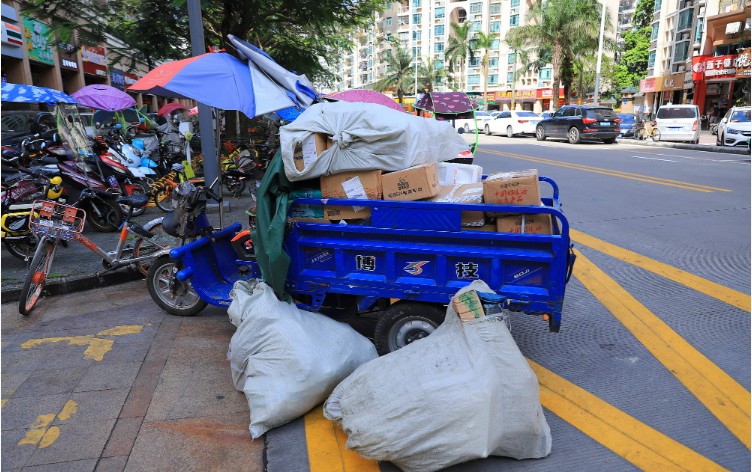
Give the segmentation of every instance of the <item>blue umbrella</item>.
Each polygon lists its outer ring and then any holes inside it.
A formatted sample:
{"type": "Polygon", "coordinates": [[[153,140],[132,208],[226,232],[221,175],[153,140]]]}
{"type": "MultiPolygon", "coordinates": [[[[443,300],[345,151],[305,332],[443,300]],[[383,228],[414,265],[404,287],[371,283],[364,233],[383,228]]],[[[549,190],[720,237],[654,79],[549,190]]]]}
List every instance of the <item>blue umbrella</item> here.
{"type": "Polygon", "coordinates": [[[78,104],[76,100],[63,92],[49,88],[20,84],[6,83],[2,85],[1,98],[2,102],[42,103],[46,103],[52,106],[58,103],[63,103],[78,104]]]}

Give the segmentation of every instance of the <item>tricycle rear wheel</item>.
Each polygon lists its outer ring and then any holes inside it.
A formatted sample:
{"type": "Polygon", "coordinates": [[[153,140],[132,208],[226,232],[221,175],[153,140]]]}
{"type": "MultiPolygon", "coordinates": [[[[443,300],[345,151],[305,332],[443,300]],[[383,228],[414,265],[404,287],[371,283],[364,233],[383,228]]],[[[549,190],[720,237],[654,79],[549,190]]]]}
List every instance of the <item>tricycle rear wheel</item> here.
{"type": "Polygon", "coordinates": [[[386,309],[378,319],[375,329],[374,338],[377,351],[382,355],[392,352],[410,343],[427,336],[432,332],[444,321],[445,313],[443,307],[427,303],[404,301],[399,301],[386,309]]]}
{"type": "Polygon", "coordinates": [[[176,261],[164,255],[152,263],[147,276],[147,286],[150,294],[155,303],[166,312],[176,316],[194,316],[207,306],[207,302],[203,301],[195,291],[189,281],[183,282],[179,281],[176,275],[179,269],[176,261]]]}

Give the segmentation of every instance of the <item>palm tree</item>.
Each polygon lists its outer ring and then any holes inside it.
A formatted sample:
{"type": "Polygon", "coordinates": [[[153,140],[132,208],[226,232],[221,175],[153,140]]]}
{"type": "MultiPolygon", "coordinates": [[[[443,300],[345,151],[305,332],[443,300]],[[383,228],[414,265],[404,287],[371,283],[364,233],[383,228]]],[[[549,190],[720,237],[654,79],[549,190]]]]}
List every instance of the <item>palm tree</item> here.
{"type": "Polygon", "coordinates": [[[482,50],[481,63],[481,68],[483,76],[483,101],[487,104],[487,90],[488,68],[488,53],[496,39],[496,35],[493,33],[489,33],[477,32],[475,37],[473,38],[472,43],[473,47],[482,50]]]}
{"type": "Polygon", "coordinates": [[[466,22],[461,24],[451,23],[451,27],[454,32],[449,37],[445,51],[445,57],[449,70],[454,72],[455,66],[459,66],[460,79],[458,83],[461,90],[464,91],[466,86],[464,82],[465,72],[465,66],[467,55],[472,60],[474,57],[474,52],[470,43],[470,32],[471,22],[466,22]]]}
{"type": "Polygon", "coordinates": [[[374,85],[374,90],[382,92],[389,88],[396,87],[399,103],[402,105],[405,89],[410,88],[410,81],[414,78],[412,64],[412,54],[405,48],[397,47],[395,52],[389,49],[386,53],[386,57],[387,75],[379,80],[374,85]]]}
{"type": "Polygon", "coordinates": [[[436,69],[435,61],[429,57],[426,62],[420,62],[418,73],[418,79],[422,86],[424,91],[431,92],[433,91],[433,85],[439,83],[444,75],[443,69],[436,69]]]}
{"type": "MultiPolygon", "coordinates": [[[[591,47],[593,43],[597,44],[599,34],[601,5],[597,0],[565,0],[549,1],[537,0],[530,8],[526,17],[526,25],[510,30],[506,37],[508,44],[534,45],[538,56],[543,56],[548,48],[550,52],[553,78],[552,84],[554,109],[559,107],[559,96],[558,91],[563,71],[572,69],[571,62],[574,57],[592,51],[591,47]]],[[[610,25],[607,12],[606,24],[610,25]]],[[[572,85],[570,79],[566,85],[572,85]]]]}

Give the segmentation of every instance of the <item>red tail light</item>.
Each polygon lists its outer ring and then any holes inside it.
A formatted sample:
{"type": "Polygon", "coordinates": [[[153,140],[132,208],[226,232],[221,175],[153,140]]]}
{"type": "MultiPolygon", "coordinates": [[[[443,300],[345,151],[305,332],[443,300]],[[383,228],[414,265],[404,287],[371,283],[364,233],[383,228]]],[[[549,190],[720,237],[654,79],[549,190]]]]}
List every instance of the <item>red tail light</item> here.
{"type": "Polygon", "coordinates": [[[520,123],[526,123],[530,120],[517,120],[519,124],[520,123]]]}
{"type": "Polygon", "coordinates": [[[618,124],[619,123],[621,122],[621,119],[617,118],[613,120],[614,122],[618,124]]]}
{"type": "Polygon", "coordinates": [[[594,123],[598,120],[590,118],[589,118],[583,118],[582,120],[583,124],[587,125],[590,124],[594,123]]]}
{"type": "Polygon", "coordinates": [[[697,130],[698,121],[696,119],[693,123],[693,127],[692,130],[693,132],[697,130]]]}

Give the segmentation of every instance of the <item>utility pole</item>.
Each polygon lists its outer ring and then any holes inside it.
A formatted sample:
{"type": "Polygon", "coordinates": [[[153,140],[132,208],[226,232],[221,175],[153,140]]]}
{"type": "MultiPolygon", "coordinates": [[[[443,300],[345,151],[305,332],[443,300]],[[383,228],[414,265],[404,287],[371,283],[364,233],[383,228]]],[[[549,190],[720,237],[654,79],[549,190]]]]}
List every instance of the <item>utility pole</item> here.
{"type": "Polygon", "coordinates": [[[601,66],[603,50],[604,34],[606,14],[606,2],[607,1],[603,0],[601,20],[600,29],[599,44],[597,62],[594,93],[593,100],[594,105],[599,105],[599,92],[600,84],[601,66]]]}
{"type": "MultiPolygon", "coordinates": [[[[202,103],[198,103],[200,133],[201,147],[203,155],[205,182],[208,185],[214,182],[219,176],[219,169],[215,145],[215,141],[212,118],[212,108],[202,103]]],[[[205,47],[201,7],[200,0],[188,0],[187,5],[192,53],[194,57],[205,53],[205,47]]],[[[217,128],[219,128],[219,122],[217,122],[217,128]]],[[[222,211],[220,207],[220,215],[222,215],[222,211]]],[[[219,188],[221,193],[221,184],[219,188]]]]}
{"type": "Polygon", "coordinates": [[[511,107],[511,111],[515,111],[515,104],[516,82],[517,78],[516,74],[517,70],[517,59],[518,50],[514,49],[513,77],[512,88],[511,107]]]}

